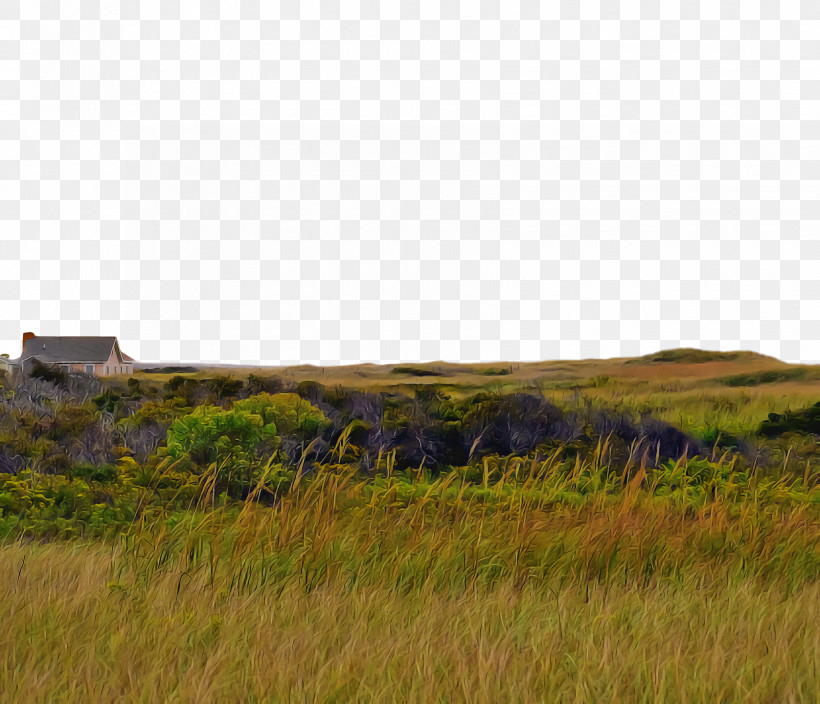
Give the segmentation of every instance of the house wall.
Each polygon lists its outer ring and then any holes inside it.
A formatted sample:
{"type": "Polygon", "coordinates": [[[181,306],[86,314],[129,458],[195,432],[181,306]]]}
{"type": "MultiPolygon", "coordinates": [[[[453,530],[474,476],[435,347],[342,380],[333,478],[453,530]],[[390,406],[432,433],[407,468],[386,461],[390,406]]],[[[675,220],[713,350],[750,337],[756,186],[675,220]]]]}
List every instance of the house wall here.
{"type": "MultiPolygon", "coordinates": [[[[117,374],[133,374],[133,363],[121,364],[115,355],[112,355],[105,364],[94,364],[94,376],[109,376],[117,374]]],[[[80,364],[60,365],[55,365],[60,368],[69,367],[68,371],[73,372],[86,373],[86,364],[80,364]]]]}
{"type": "Polygon", "coordinates": [[[85,372],[85,364],[70,364],[56,363],[52,365],[58,369],[65,371],[74,372],[85,372]]]}
{"type": "Polygon", "coordinates": [[[115,370],[119,362],[115,351],[112,347],[112,351],[107,362],[95,366],[95,375],[100,376],[112,375],[117,374],[115,370]]]}
{"type": "Polygon", "coordinates": [[[98,376],[128,374],[133,374],[133,363],[128,363],[120,362],[114,349],[113,348],[109,359],[103,364],[96,365],[95,374],[98,376]]]}

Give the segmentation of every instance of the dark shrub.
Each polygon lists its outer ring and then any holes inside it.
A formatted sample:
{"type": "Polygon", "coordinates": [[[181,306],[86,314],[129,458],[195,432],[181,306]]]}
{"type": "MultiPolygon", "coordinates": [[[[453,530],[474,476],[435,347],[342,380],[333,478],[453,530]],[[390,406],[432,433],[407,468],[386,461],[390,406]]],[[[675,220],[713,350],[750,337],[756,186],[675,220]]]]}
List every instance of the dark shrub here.
{"type": "Polygon", "coordinates": [[[91,463],[78,463],[72,469],[72,474],[76,477],[100,483],[111,483],[118,477],[119,471],[115,465],[107,464],[95,465],[91,463]]]}
{"type": "Polygon", "coordinates": [[[68,375],[63,371],[56,367],[49,365],[44,365],[35,361],[30,372],[30,376],[36,379],[40,379],[61,386],[66,386],[68,379],[68,375]]]}
{"type": "Polygon", "coordinates": [[[170,399],[175,397],[183,399],[187,405],[194,406],[203,401],[207,396],[208,392],[207,388],[196,379],[183,377],[178,375],[175,376],[166,383],[166,391],[165,398],[170,399]]]}
{"type": "Polygon", "coordinates": [[[93,402],[99,411],[116,414],[122,404],[122,396],[108,388],[104,393],[92,399],[93,402]]]}
{"type": "Polygon", "coordinates": [[[820,401],[810,407],[782,414],[770,413],[767,420],[763,421],[759,427],[758,434],[769,437],[777,436],[789,432],[820,434],[820,401]]]}
{"type": "Polygon", "coordinates": [[[702,452],[701,444],[695,438],[691,437],[676,427],[657,419],[645,415],[640,424],[641,436],[650,444],[650,451],[656,452],[660,458],[671,458],[676,459],[682,456],[691,457],[702,452]]]}
{"type": "Polygon", "coordinates": [[[283,382],[280,378],[267,376],[256,375],[251,373],[249,374],[246,386],[247,393],[250,395],[256,395],[262,393],[268,393],[273,394],[282,392],[288,390],[283,382]]]}
{"type": "Polygon", "coordinates": [[[728,387],[756,386],[763,384],[787,382],[805,378],[806,374],[806,370],[801,368],[768,370],[750,374],[743,374],[724,377],[717,380],[728,387]]]}
{"type": "Polygon", "coordinates": [[[204,381],[205,385],[209,392],[211,398],[219,401],[235,397],[244,388],[244,383],[240,380],[225,376],[218,376],[204,381]]]}
{"type": "Polygon", "coordinates": [[[475,457],[490,453],[505,454],[527,452],[545,440],[556,437],[563,414],[556,406],[533,394],[517,393],[503,396],[484,394],[479,394],[473,398],[463,417],[461,438],[463,448],[468,457],[475,457]]]}
{"type": "Polygon", "coordinates": [[[147,368],[140,370],[144,373],[149,374],[153,373],[160,374],[166,374],[171,373],[175,374],[190,373],[195,373],[199,370],[195,367],[187,366],[167,366],[165,367],[147,368]]]}
{"type": "Polygon", "coordinates": [[[297,386],[296,393],[313,404],[317,404],[325,399],[325,386],[315,381],[302,381],[297,386]]]}
{"type": "Polygon", "coordinates": [[[402,374],[420,377],[437,376],[441,376],[442,373],[432,370],[409,366],[397,366],[391,370],[391,374],[402,374]]]}
{"type": "Polygon", "coordinates": [[[738,449],[740,444],[739,438],[733,434],[716,427],[710,427],[701,435],[701,439],[708,447],[712,447],[716,446],[720,448],[729,449],[738,449]]]}

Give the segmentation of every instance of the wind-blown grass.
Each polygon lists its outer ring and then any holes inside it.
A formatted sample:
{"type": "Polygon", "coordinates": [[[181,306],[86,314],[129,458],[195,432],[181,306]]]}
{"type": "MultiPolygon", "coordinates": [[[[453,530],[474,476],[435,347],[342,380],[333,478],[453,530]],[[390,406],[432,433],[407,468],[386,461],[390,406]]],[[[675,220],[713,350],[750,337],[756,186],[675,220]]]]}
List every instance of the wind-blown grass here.
{"type": "Polygon", "coordinates": [[[160,523],[146,517],[109,542],[11,543],[0,549],[0,583],[3,587],[0,688],[13,697],[32,700],[217,701],[815,701],[820,661],[820,514],[814,501],[782,504],[771,490],[740,503],[719,497],[696,509],[683,510],[673,496],[660,496],[633,479],[616,494],[592,493],[580,507],[540,500],[536,493],[503,490],[503,485],[460,485],[453,477],[415,484],[397,476],[374,483],[344,472],[329,472],[303,484],[272,506],[238,505],[172,515],[160,523]]]}

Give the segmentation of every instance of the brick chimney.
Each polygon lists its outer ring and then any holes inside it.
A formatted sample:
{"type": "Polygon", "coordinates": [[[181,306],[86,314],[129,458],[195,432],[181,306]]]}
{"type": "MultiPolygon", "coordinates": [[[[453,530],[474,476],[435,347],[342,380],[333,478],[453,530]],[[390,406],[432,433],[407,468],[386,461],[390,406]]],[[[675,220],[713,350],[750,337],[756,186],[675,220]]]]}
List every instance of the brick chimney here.
{"type": "Polygon", "coordinates": [[[35,337],[35,333],[31,332],[24,332],[23,335],[22,340],[23,350],[25,347],[25,345],[28,340],[35,337]]]}

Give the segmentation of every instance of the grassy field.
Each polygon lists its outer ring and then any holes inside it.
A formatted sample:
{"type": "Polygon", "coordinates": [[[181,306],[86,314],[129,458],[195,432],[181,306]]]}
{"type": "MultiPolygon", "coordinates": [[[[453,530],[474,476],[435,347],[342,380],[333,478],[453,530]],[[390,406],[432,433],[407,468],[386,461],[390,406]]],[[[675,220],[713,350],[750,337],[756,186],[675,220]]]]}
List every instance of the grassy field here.
{"type": "MultiPolygon", "coordinates": [[[[177,444],[212,416],[180,410],[155,451],[52,471],[44,449],[14,473],[0,474],[0,585],[5,595],[0,608],[0,689],[7,701],[352,702],[816,702],[820,684],[820,477],[814,432],[763,433],[771,413],[811,425],[820,392],[813,367],[796,367],[753,355],[722,359],[691,357],[532,364],[504,373],[430,364],[433,376],[379,367],[341,371],[335,384],[318,370],[273,371],[272,376],[340,388],[418,393],[421,386],[468,400],[476,389],[508,394],[531,389],[587,429],[557,440],[556,424],[529,448],[516,452],[478,451],[463,466],[439,462],[401,463],[401,445],[365,460],[373,440],[345,416],[323,425],[317,407],[329,414],[349,401],[327,394],[315,403],[316,425],[289,461],[276,443],[258,460],[235,465],[238,445],[194,464],[203,447],[177,444]],[[667,457],[616,437],[623,430],[593,433],[580,413],[591,407],[665,421],[700,443],[696,452],[667,457]],[[724,446],[713,430],[737,434],[737,445],[724,446]],[[308,452],[321,436],[330,443],[320,456],[308,452]],[[253,480],[234,492],[235,472],[253,480]]],[[[149,409],[157,423],[148,386],[171,382],[160,374],[139,374],[142,396],[84,422],[123,424],[121,443],[140,439],[125,432],[149,409]]],[[[439,401],[424,422],[454,423],[471,440],[470,414],[439,401]]],[[[285,410],[296,408],[302,428],[307,407],[282,396],[269,399],[260,414],[276,408],[277,433],[286,438],[285,410]]],[[[217,398],[213,418],[257,404],[258,395],[247,401],[217,398]]],[[[37,442],[51,438],[70,454],[69,431],[50,427],[37,442]]],[[[25,418],[7,391],[5,413],[25,418]]],[[[303,398],[316,397],[315,387],[301,386],[303,398]]],[[[173,381],[168,396],[189,388],[173,381]]],[[[201,381],[212,372],[183,375],[201,381]]]]}
{"type": "Polygon", "coordinates": [[[0,689],[24,700],[229,701],[814,701],[820,664],[820,596],[817,503],[797,501],[781,506],[775,494],[762,501],[717,501],[687,512],[674,501],[627,488],[603,501],[595,494],[573,506],[516,492],[450,497],[437,482],[417,485],[390,479],[374,493],[370,484],[331,473],[284,498],[277,506],[224,509],[189,514],[168,525],[138,525],[110,542],[8,543],[1,551],[0,582],[3,586],[0,689]]]}

